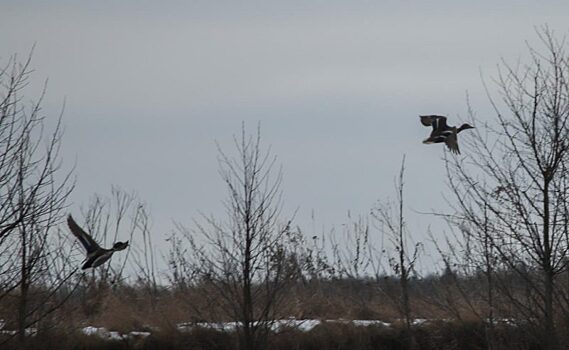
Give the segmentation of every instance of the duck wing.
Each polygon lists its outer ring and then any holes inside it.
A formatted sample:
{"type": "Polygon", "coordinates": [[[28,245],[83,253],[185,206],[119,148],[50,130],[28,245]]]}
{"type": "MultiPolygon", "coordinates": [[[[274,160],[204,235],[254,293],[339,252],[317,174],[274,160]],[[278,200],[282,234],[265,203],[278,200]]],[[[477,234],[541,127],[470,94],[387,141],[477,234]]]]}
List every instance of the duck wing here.
{"type": "Polygon", "coordinates": [[[100,249],[100,246],[93,240],[91,236],[87,233],[80,227],[78,225],[74,220],[71,215],[68,215],[67,222],[69,227],[73,235],[76,236],[85,248],[88,254],[100,249]]]}
{"type": "Polygon", "coordinates": [[[447,118],[445,116],[433,115],[423,115],[425,116],[420,116],[421,123],[425,126],[431,126],[433,127],[433,131],[440,130],[446,130],[447,126],[446,122],[447,118]]]}
{"type": "Polygon", "coordinates": [[[451,152],[456,154],[460,154],[460,152],[457,140],[457,135],[456,131],[449,133],[447,137],[446,138],[445,143],[451,152]]]}

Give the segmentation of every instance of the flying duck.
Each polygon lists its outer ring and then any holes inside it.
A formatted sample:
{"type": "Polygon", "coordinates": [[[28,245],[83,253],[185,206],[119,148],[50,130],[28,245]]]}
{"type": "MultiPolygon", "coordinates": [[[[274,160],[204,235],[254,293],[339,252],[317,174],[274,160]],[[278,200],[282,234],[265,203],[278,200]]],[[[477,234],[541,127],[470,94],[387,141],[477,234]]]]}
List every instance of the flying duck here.
{"type": "Polygon", "coordinates": [[[466,123],[462,124],[459,128],[452,126],[448,126],[446,122],[447,118],[445,116],[431,115],[420,116],[421,123],[425,126],[432,126],[433,129],[429,137],[423,141],[424,144],[439,143],[445,142],[450,151],[456,154],[460,154],[460,152],[457,140],[457,134],[464,130],[474,128],[474,127],[466,123]]]}
{"type": "Polygon", "coordinates": [[[94,268],[104,263],[111,258],[114,252],[126,249],[128,246],[129,241],[123,242],[116,242],[111,249],[102,248],[93,240],[91,236],[80,227],[77,224],[70,214],[66,220],[73,235],[75,235],[85,248],[86,250],[86,260],[82,267],[82,271],[88,268],[94,268]]]}

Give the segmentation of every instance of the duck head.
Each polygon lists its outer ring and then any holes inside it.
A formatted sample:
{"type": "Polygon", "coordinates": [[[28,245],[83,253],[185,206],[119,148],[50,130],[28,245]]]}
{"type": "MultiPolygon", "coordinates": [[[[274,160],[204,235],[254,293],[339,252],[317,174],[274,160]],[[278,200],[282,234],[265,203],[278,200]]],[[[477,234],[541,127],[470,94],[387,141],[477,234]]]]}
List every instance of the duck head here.
{"type": "Polygon", "coordinates": [[[474,128],[474,127],[467,123],[465,123],[461,125],[457,130],[457,132],[464,131],[462,130],[470,129],[474,128]]]}
{"type": "Polygon", "coordinates": [[[125,241],[127,242],[116,242],[113,246],[113,250],[116,251],[123,250],[127,248],[128,246],[129,241],[125,241]]]}

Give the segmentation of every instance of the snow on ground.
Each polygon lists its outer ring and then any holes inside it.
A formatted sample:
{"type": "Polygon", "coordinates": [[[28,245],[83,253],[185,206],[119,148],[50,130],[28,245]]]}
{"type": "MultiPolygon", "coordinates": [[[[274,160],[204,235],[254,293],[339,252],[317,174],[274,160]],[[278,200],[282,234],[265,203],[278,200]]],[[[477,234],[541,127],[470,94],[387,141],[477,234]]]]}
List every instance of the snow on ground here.
{"type": "MultiPolygon", "coordinates": [[[[271,330],[278,333],[283,330],[292,328],[300,331],[307,332],[313,329],[324,322],[329,323],[335,323],[352,324],[356,326],[364,326],[379,325],[388,327],[392,324],[377,320],[328,320],[306,319],[300,319],[290,318],[288,319],[276,320],[270,324],[271,330]]],[[[195,323],[181,323],[177,325],[177,329],[183,332],[198,328],[215,329],[213,330],[232,332],[242,323],[238,322],[225,322],[217,323],[197,322],[195,323]]]]}
{"type": "Polygon", "coordinates": [[[109,331],[103,327],[98,327],[88,326],[81,329],[82,333],[86,335],[93,336],[97,336],[104,339],[111,340],[120,340],[132,338],[146,337],[152,334],[150,332],[132,331],[128,333],[124,334],[120,333],[116,331],[109,331]]]}
{"type": "Polygon", "coordinates": [[[308,320],[299,320],[292,318],[291,319],[277,320],[271,325],[271,330],[277,333],[287,328],[292,328],[297,329],[304,332],[308,332],[317,326],[321,324],[321,320],[306,319],[308,320]]]}
{"type": "MultiPolygon", "coordinates": [[[[32,336],[32,337],[37,335],[37,329],[35,328],[26,328],[25,331],[26,336],[32,336]]],[[[17,332],[16,330],[0,330],[0,334],[14,335],[18,333],[17,332]]]]}
{"type": "MultiPolygon", "coordinates": [[[[391,323],[386,322],[379,320],[351,320],[353,321],[348,321],[346,322],[350,322],[356,326],[361,326],[365,327],[377,325],[386,327],[390,327],[391,323]]],[[[334,320],[329,320],[326,322],[334,322],[334,320]]]]}
{"type": "MultiPolygon", "coordinates": [[[[355,320],[335,319],[331,320],[301,319],[290,318],[288,319],[275,320],[270,326],[272,331],[277,333],[287,329],[296,329],[303,332],[308,332],[323,323],[330,323],[351,324],[358,327],[380,326],[385,327],[391,327],[392,323],[386,322],[379,320],[355,320]]],[[[122,333],[115,331],[110,331],[103,327],[98,327],[88,326],[81,329],[82,333],[89,336],[95,336],[109,340],[121,340],[143,338],[150,336],[152,332],[138,331],[132,331],[128,333],[122,333]]],[[[196,328],[204,328],[227,332],[234,332],[242,324],[239,322],[221,322],[217,323],[201,322],[189,322],[177,324],[177,329],[182,332],[188,332],[196,328]]],[[[419,326],[438,321],[449,322],[453,320],[447,319],[428,319],[418,318],[411,321],[412,325],[419,326]]],[[[6,322],[0,318],[0,334],[16,335],[17,330],[4,330],[6,322]]],[[[513,326],[517,324],[515,320],[510,318],[505,318],[501,319],[493,319],[497,323],[504,323],[513,326]]],[[[34,336],[37,332],[37,328],[26,328],[26,336],[34,336]]],[[[396,320],[396,322],[402,322],[402,320],[396,320]]]]}
{"type": "MultiPolygon", "coordinates": [[[[291,318],[287,319],[276,320],[270,324],[271,331],[278,333],[286,329],[296,329],[303,332],[307,332],[324,323],[330,323],[351,324],[358,327],[380,326],[385,327],[391,327],[392,323],[386,322],[379,320],[356,320],[334,319],[327,320],[309,319],[300,319],[291,318]]],[[[188,332],[194,329],[199,328],[209,329],[226,332],[234,332],[242,324],[239,322],[187,322],[177,324],[177,329],[182,332],[188,332]]],[[[82,328],[83,334],[94,335],[107,339],[119,340],[135,336],[145,337],[150,335],[150,332],[131,332],[127,334],[120,334],[117,332],[110,332],[104,328],[88,327],[82,328]]],[[[411,321],[412,325],[417,326],[425,325],[431,322],[440,321],[451,321],[447,319],[439,320],[418,318],[411,321]]],[[[402,322],[402,320],[397,320],[394,322],[402,322]]]]}

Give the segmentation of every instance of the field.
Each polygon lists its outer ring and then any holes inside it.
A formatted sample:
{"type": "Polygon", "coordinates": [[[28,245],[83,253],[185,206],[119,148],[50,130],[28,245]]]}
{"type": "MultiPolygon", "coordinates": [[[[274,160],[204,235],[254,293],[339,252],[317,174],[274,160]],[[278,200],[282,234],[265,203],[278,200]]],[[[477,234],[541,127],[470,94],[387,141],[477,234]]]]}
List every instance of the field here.
{"type": "MultiPolygon", "coordinates": [[[[314,281],[296,284],[282,302],[279,314],[268,325],[269,330],[266,342],[270,349],[485,349],[491,344],[493,349],[540,349],[539,326],[513,315],[495,314],[491,324],[484,316],[488,314],[482,306],[488,303],[482,300],[465,300],[459,290],[439,277],[432,277],[411,283],[412,327],[408,330],[398,308],[396,280],[356,280],[314,281]],[[471,309],[468,303],[481,305],[478,309],[471,309]]],[[[105,285],[93,290],[80,289],[59,309],[38,323],[30,332],[37,330],[36,334],[27,336],[22,346],[26,349],[205,349],[237,349],[239,342],[238,325],[225,317],[219,317],[220,311],[207,307],[208,300],[200,290],[174,290],[165,288],[149,289],[141,286],[105,285]]],[[[2,349],[12,349],[18,346],[18,337],[11,335],[10,329],[15,329],[16,320],[5,316],[18,314],[9,303],[3,302],[0,309],[5,321],[2,333],[2,349]]],[[[475,298],[477,291],[471,291],[468,298],[475,298]]],[[[462,281],[476,286],[475,281],[462,281]]]]}

